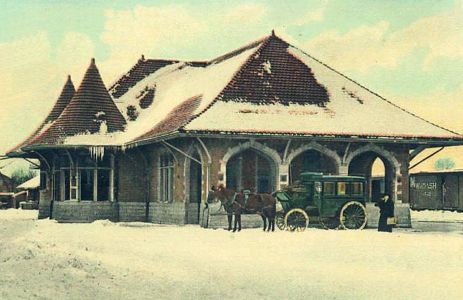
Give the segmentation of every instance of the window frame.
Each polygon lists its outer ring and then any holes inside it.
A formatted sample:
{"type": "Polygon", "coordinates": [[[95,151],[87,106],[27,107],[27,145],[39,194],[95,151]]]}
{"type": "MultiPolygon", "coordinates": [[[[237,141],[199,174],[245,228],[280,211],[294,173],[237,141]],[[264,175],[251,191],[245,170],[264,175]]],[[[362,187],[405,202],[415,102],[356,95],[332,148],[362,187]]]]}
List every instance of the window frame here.
{"type": "Polygon", "coordinates": [[[109,154],[109,161],[107,165],[99,165],[102,163],[97,159],[95,160],[91,159],[94,165],[79,166],[79,161],[77,158],[72,164],[65,164],[62,168],[59,162],[63,161],[62,157],[58,157],[53,166],[53,175],[52,182],[53,186],[52,197],[54,201],[66,201],[105,202],[107,201],[114,202],[114,173],[115,159],[113,154],[109,154]],[[82,179],[81,172],[85,170],[91,170],[93,175],[93,199],[82,199],[82,179]],[[98,199],[98,171],[100,170],[109,171],[108,186],[108,199],[98,199]],[[56,176],[59,176],[59,186],[57,187],[56,176]]]}
{"type": "Polygon", "coordinates": [[[344,181],[337,181],[336,184],[336,195],[339,196],[348,196],[348,182],[344,181]],[[340,192],[340,186],[343,185],[344,185],[344,192],[342,195],[340,192]]]}
{"type": "Polygon", "coordinates": [[[337,186],[335,181],[324,181],[323,184],[323,196],[336,196],[337,186]],[[331,184],[332,186],[332,193],[328,194],[326,192],[326,186],[328,185],[331,184]]]}
{"type": "Polygon", "coordinates": [[[173,202],[174,191],[175,171],[175,158],[173,154],[169,152],[161,152],[158,157],[158,168],[157,172],[158,178],[158,201],[164,203],[169,203],[173,202]]]}
{"type": "Polygon", "coordinates": [[[359,196],[364,195],[364,183],[362,182],[357,182],[353,181],[355,182],[351,182],[351,189],[350,194],[354,196],[359,196]],[[358,193],[355,192],[355,188],[354,187],[355,185],[359,185],[360,187],[360,192],[358,193]]]}

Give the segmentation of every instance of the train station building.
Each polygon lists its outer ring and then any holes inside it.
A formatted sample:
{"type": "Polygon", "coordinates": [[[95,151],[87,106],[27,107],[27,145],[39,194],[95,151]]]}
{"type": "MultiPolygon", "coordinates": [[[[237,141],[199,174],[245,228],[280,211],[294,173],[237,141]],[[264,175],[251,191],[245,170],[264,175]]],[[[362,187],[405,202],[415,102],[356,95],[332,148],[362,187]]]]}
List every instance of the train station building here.
{"type": "Polygon", "coordinates": [[[199,224],[202,217],[202,209],[210,186],[220,184],[238,190],[248,189],[255,192],[273,192],[297,180],[300,172],[313,171],[336,175],[361,175],[367,178],[366,192],[371,198],[376,191],[372,181],[372,165],[379,158],[384,165],[385,181],[384,190],[398,203],[409,203],[409,174],[410,160],[426,148],[463,145],[463,136],[432,123],[400,107],[273,34],[209,61],[187,61],[146,59],[142,56],[131,69],[107,89],[93,59],[77,91],[69,77],[52,111],[36,131],[21,144],[7,154],[11,157],[39,158],[42,172],[39,217],[51,217],[60,221],[91,221],[97,219],[182,224],[199,224]]]}

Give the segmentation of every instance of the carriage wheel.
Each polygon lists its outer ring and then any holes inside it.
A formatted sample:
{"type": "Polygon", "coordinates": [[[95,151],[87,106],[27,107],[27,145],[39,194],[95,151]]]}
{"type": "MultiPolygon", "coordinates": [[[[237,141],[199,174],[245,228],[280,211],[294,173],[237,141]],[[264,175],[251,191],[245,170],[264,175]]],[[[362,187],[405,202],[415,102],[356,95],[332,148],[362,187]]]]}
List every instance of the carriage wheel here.
{"type": "Polygon", "coordinates": [[[284,220],[286,228],[287,228],[291,231],[304,231],[308,226],[309,222],[309,218],[306,212],[303,210],[299,208],[295,208],[295,209],[290,210],[286,215],[284,220]]]}
{"type": "Polygon", "coordinates": [[[366,210],[363,204],[359,202],[355,201],[350,201],[345,204],[342,208],[340,214],[339,220],[340,222],[341,228],[346,229],[363,229],[367,222],[367,217],[366,210]]]}
{"type": "Polygon", "coordinates": [[[327,217],[325,218],[320,218],[320,224],[324,227],[322,228],[329,229],[338,229],[340,224],[339,225],[339,221],[337,217],[327,217]]]}
{"type": "Polygon", "coordinates": [[[277,226],[280,230],[286,230],[285,221],[285,217],[283,212],[279,212],[276,214],[275,221],[275,222],[277,226]]]}

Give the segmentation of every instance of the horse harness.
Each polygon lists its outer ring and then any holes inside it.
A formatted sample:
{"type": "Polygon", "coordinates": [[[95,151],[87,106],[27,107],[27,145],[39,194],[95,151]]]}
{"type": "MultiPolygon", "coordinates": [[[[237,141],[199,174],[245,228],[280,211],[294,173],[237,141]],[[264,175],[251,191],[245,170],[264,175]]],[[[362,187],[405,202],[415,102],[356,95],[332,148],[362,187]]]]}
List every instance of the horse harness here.
{"type": "MultiPolygon", "coordinates": [[[[243,190],[244,200],[244,205],[237,201],[236,200],[239,193],[235,192],[231,200],[227,198],[227,202],[224,204],[223,203],[224,208],[227,212],[232,209],[233,209],[233,205],[235,204],[240,208],[246,210],[246,207],[251,194],[249,190],[245,190],[244,192],[243,190]]],[[[255,194],[260,198],[261,202],[263,200],[261,195],[259,194],[255,194]]],[[[271,205],[269,205],[262,208],[262,209],[271,207],[271,205]]]]}

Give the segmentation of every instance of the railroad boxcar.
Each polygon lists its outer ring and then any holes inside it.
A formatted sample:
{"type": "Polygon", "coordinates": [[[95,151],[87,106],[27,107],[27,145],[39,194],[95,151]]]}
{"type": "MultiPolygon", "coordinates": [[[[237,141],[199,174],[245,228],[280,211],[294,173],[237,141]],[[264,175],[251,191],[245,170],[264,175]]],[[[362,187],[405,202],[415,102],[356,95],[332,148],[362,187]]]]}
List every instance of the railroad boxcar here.
{"type": "Polygon", "coordinates": [[[463,170],[459,170],[457,171],[445,171],[425,172],[415,173],[410,175],[410,182],[409,186],[410,198],[410,208],[417,210],[429,209],[434,210],[454,210],[463,211],[463,170]]]}

